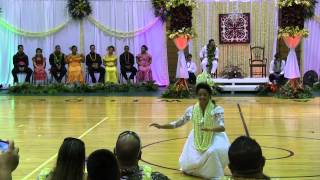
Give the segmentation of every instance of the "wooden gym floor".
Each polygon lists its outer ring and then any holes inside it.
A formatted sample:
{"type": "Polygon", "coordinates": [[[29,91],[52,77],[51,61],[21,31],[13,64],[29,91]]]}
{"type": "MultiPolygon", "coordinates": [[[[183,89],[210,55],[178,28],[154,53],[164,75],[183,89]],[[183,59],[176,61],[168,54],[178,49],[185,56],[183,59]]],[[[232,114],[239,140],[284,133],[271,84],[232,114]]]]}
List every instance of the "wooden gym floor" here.
{"type": "MultiPolygon", "coordinates": [[[[95,96],[83,97],[58,97],[52,96],[48,97],[34,96],[0,96],[0,139],[13,139],[20,148],[20,165],[14,173],[14,180],[27,179],[34,179],[42,167],[52,167],[59,147],[65,137],[69,136],[82,138],[86,145],[86,154],[89,155],[93,150],[101,148],[113,149],[118,134],[125,130],[134,130],[141,136],[144,145],[143,154],[143,160],[156,165],[154,169],[163,173],[175,180],[190,180],[195,178],[186,176],[177,171],[178,165],[178,159],[186,137],[191,129],[191,123],[179,129],[173,130],[158,130],[147,126],[153,122],[166,123],[180,117],[187,107],[193,104],[197,100],[164,101],[155,97],[99,97],[95,96]]],[[[304,102],[258,97],[216,97],[217,103],[225,108],[225,127],[231,142],[238,136],[245,134],[244,124],[247,126],[249,134],[258,141],[263,148],[263,152],[267,160],[264,172],[275,179],[320,179],[320,97],[304,102]],[[236,104],[239,103],[245,120],[243,124],[236,104]]],[[[229,170],[225,169],[226,174],[230,174],[229,170]]]]}

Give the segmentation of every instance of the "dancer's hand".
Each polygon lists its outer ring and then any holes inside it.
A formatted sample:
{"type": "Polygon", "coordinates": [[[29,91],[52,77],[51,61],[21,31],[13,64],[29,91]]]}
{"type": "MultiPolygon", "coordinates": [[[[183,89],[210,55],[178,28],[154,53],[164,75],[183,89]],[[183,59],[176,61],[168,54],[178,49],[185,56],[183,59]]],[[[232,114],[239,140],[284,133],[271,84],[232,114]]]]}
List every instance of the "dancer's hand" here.
{"type": "Polygon", "coordinates": [[[149,125],[151,127],[155,127],[159,129],[163,128],[162,127],[161,125],[156,123],[153,123],[149,125]]]}

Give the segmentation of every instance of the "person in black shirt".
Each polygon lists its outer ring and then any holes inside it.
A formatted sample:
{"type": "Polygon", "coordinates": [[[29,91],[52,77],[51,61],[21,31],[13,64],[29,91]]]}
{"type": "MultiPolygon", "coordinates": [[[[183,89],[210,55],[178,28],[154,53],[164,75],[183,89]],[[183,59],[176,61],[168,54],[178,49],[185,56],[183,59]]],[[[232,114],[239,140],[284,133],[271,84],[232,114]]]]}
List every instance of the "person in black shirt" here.
{"type": "Polygon", "coordinates": [[[51,54],[49,58],[49,62],[51,66],[51,67],[50,71],[52,75],[53,75],[56,80],[56,81],[60,83],[62,79],[65,75],[67,71],[65,67],[65,56],[61,51],[61,49],[60,45],[56,45],[55,47],[55,51],[51,54]]]}
{"type": "Polygon", "coordinates": [[[25,82],[30,82],[30,78],[32,74],[32,70],[28,67],[29,63],[28,56],[24,53],[24,49],[23,45],[18,45],[18,51],[13,57],[13,61],[14,67],[12,71],[12,74],[14,78],[14,83],[18,83],[18,79],[17,74],[20,73],[24,73],[28,74],[26,76],[25,82]]]}
{"type": "Polygon", "coordinates": [[[125,73],[130,72],[131,72],[131,74],[129,78],[132,80],[136,74],[137,73],[137,69],[134,66],[134,56],[133,54],[129,52],[129,46],[125,46],[124,49],[124,53],[120,55],[120,59],[121,73],[123,77],[127,80],[128,80],[127,74],[125,73]]]}
{"type": "Polygon", "coordinates": [[[95,52],[95,45],[90,45],[90,52],[86,57],[86,64],[88,68],[88,70],[92,80],[92,83],[96,83],[96,79],[94,73],[97,72],[99,73],[99,83],[104,83],[105,74],[105,70],[102,66],[101,68],[102,62],[102,60],[100,55],[95,52]]]}

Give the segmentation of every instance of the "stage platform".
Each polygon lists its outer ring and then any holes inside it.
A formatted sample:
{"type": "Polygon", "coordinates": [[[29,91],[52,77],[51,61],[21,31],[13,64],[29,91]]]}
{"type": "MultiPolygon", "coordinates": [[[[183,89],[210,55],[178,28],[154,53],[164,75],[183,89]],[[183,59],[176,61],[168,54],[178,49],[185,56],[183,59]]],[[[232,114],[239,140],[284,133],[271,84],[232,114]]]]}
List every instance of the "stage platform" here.
{"type": "Polygon", "coordinates": [[[213,81],[225,92],[231,92],[231,94],[234,94],[236,92],[245,92],[256,91],[258,86],[265,83],[269,82],[268,78],[247,78],[237,79],[239,78],[229,79],[218,78],[213,81]]]}

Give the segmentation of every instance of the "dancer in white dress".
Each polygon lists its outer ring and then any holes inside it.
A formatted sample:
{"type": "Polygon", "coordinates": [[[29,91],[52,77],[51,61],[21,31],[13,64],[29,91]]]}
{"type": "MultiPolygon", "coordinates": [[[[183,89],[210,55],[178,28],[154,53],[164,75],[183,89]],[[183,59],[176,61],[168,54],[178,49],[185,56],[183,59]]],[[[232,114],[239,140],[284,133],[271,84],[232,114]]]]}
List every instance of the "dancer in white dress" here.
{"type": "Polygon", "coordinates": [[[161,129],[174,129],[182,126],[191,120],[193,124],[193,129],[189,135],[179,160],[181,170],[185,173],[188,174],[208,179],[220,179],[224,174],[224,169],[228,164],[228,149],[230,144],[224,128],[224,111],[222,107],[216,106],[214,102],[211,101],[212,90],[208,84],[201,83],[197,85],[196,90],[199,100],[199,102],[193,106],[189,107],[183,117],[176,121],[165,125],[160,125],[156,123],[149,125],[161,129]]]}
{"type": "Polygon", "coordinates": [[[210,69],[208,73],[213,74],[215,73],[218,67],[219,51],[218,47],[216,45],[214,40],[212,39],[210,39],[208,45],[205,45],[201,50],[199,54],[201,62],[201,66],[203,71],[207,71],[208,59],[208,47],[215,47],[214,58],[212,62],[212,67],[210,72],[210,69]]]}

